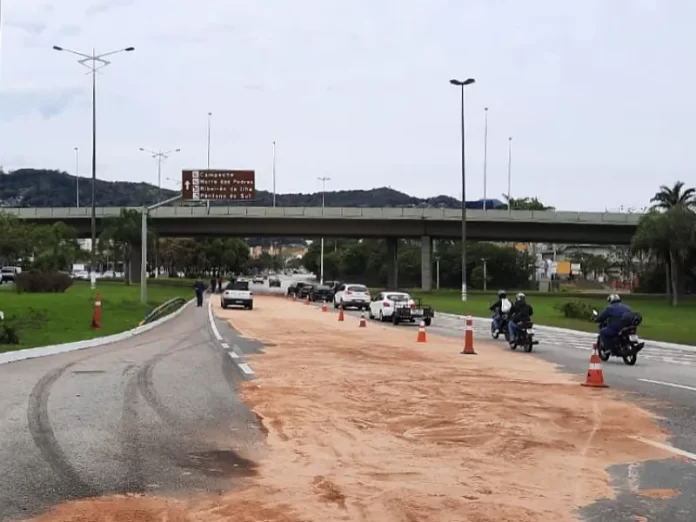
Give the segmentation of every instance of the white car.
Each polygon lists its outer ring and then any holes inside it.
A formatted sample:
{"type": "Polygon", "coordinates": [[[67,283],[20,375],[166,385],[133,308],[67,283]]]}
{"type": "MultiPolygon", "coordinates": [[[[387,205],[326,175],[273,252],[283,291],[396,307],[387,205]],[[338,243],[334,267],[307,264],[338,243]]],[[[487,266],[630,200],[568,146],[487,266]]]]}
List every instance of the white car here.
{"type": "Polygon", "coordinates": [[[334,308],[338,308],[341,304],[344,309],[353,307],[359,309],[369,310],[371,298],[369,290],[365,285],[359,284],[342,284],[338,286],[334,295],[334,308]]]}
{"type": "Polygon", "coordinates": [[[253,294],[249,289],[249,281],[237,281],[228,283],[221,295],[221,306],[224,310],[229,306],[241,306],[249,310],[253,310],[253,294]]]}
{"type": "Polygon", "coordinates": [[[431,322],[430,316],[424,318],[424,313],[422,309],[417,308],[418,305],[410,294],[404,292],[394,291],[384,291],[376,295],[370,304],[369,313],[369,319],[378,319],[382,321],[392,320],[395,309],[403,307],[411,309],[407,315],[409,318],[408,320],[412,322],[418,319],[422,318],[428,327],[431,322]]]}

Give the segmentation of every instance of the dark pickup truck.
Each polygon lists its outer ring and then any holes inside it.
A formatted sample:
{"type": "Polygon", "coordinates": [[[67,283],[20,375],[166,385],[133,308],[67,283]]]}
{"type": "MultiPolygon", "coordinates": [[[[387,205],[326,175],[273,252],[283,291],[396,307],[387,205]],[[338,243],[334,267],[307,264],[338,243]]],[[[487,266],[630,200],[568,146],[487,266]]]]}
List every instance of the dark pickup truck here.
{"type": "Polygon", "coordinates": [[[308,285],[308,283],[302,282],[292,282],[288,287],[287,291],[287,295],[299,295],[300,289],[303,287],[308,285]]]}

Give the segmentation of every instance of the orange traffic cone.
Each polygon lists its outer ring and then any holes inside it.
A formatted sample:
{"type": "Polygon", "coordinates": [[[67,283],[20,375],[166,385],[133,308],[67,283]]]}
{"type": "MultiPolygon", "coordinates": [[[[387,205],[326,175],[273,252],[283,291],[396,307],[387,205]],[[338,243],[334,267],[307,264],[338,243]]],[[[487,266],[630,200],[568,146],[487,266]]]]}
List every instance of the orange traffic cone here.
{"type": "Polygon", "coordinates": [[[589,367],[585,383],[582,383],[582,386],[590,387],[605,388],[609,386],[604,383],[603,373],[601,366],[601,361],[598,354],[597,344],[594,344],[590,360],[589,367]]]}
{"type": "Polygon", "coordinates": [[[327,304],[325,300],[322,304],[321,309],[322,312],[327,312],[328,310],[327,304]]]}
{"type": "Polygon", "coordinates": [[[470,311],[466,319],[464,348],[461,354],[476,355],[476,352],[474,351],[473,334],[472,317],[470,311]]]}
{"type": "Polygon", "coordinates": [[[100,293],[98,292],[95,297],[94,307],[93,311],[92,328],[95,329],[101,329],[102,303],[102,298],[100,293]]]}
{"type": "Polygon", "coordinates": [[[359,324],[359,327],[366,327],[366,322],[365,318],[364,313],[361,313],[359,324]]]}
{"type": "Polygon", "coordinates": [[[339,305],[339,309],[338,320],[340,322],[344,321],[344,316],[343,305],[339,305]]]}
{"type": "Polygon", "coordinates": [[[426,341],[426,332],[425,325],[424,321],[421,321],[420,323],[416,341],[420,343],[425,343],[426,341]]]}
{"type": "Polygon", "coordinates": [[[311,303],[310,297],[308,296],[307,296],[305,304],[308,305],[312,304],[311,303]]]}

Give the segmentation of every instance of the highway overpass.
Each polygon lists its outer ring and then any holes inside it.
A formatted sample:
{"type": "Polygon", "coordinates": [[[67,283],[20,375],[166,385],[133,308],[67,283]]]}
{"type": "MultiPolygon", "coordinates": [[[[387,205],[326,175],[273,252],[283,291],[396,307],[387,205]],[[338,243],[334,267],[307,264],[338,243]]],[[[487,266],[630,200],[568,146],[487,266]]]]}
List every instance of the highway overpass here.
{"type": "MultiPolygon", "coordinates": [[[[200,207],[173,206],[156,209],[150,213],[150,227],[162,236],[181,237],[207,236],[340,237],[419,238],[425,236],[433,238],[454,239],[461,237],[461,211],[452,209],[418,208],[392,208],[316,207],[252,207],[248,206],[200,207]]],[[[640,214],[546,211],[467,210],[467,236],[473,240],[599,244],[629,244],[638,224],[640,214]]],[[[6,208],[1,210],[35,223],[50,223],[62,221],[76,229],[81,236],[88,237],[90,228],[90,208],[6,208]]],[[[99,227],[103,217],[117,216],[121,209],[117,207],[101,207],[96,210],[99,227]]]]}
{"type": "MultiPolygon", "coordinates": [[[[416,208],[292,207],[250,207],[241,205],[220,207],[162,207],[150,213],[150,227],[162,236],[180,237],[213,236],[328,237],[386,238],[388,254],[388,283],[390,287],[398,287],[397,247],[399,238],[419,238],[421,242],[422,288],[428,290],[432,288],[432,239],[457,239],[461,237],[461,211],[450,209],[416,208]]],[[[482,240],[592,244],[629,244],[637,226],[640,214],[541,211],[467,210],[467,237],[472,240],[482,240]]],[[[90,232],[90,208],[7,208],[0,209],[29,222],[50,224],[61,221],[75,228],[80,236],[87,237],[90,232]]],[[[121,209],[115,206],[96,209],[99,227],[105,217],[118,216],[121,209]]],[[[132,263],[135,273],[139,277],[140,253],[133,251],[132,263]]]]}

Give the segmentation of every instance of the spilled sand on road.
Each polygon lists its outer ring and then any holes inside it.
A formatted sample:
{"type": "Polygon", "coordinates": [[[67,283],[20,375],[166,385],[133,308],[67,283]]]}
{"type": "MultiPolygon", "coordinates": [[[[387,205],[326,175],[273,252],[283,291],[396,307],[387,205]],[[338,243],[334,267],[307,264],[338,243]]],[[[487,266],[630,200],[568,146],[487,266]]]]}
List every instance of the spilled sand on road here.
{"type": "Polygon", "coordinates": [[[415,328],[394,328],[371,322],[363,330],[352,315],[340,324],[334,312],[322,313],[317,308],[270,297],[258,297],[253,312],[220,311],[241,333],[269,344],[265,354],[248,357],[259,379],[243,384],[243,397],[259,416],[268,432],[268,456],[247,488],[212,499],[203,498],[183,503],[152,498],[106,498],[66,504],[40,522],[124,521],[129,520],[161,521],[322,522],[340,521],[411,522],[467,521],[472,522],[554,522],[573,520],[573,510],[599,498],[613,496],[606,468],[615,464],[672,456],[629,437],[636,436],[661,441],[666,439],[650,413],[614,398],[610,390],[586,389],[548,363],[526,354],[511,353],[494,344],[476,342],[477,357],[460,355],[461,341],[429,335],[427,344],[417,344],[415,328]]]}

